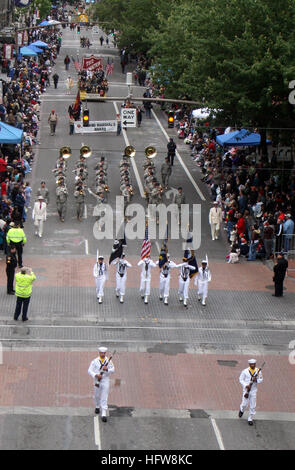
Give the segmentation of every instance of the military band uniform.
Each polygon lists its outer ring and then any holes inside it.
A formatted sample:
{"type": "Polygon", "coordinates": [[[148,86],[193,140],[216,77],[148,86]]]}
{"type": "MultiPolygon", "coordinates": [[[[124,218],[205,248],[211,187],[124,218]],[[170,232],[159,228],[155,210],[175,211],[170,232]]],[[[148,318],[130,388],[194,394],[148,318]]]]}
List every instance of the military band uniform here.
{"type": "Polygon", "coordinates": [[[56,189],[56,200],[58,213],[61,221],[64,222],[64,221],[66,214],[67,204],[67,200],[68,192],[65,186],[58,186],[56,189]]]}
{"type": "Polygon", "coordinates": [[[74,196],[76,200],[77,218],[78,219],[81,221],[83,216],[85,204],[85,193],[83,189],[78,189],[74,192],[74,196]]]}

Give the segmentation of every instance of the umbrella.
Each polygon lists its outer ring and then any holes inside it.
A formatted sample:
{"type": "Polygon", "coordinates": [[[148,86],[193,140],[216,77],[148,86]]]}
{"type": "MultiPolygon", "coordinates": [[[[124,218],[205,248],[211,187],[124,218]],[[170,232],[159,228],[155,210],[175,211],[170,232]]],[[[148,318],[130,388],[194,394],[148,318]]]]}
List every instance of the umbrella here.
{"type": "Polygon", "coordinates": [[[48,44],[40,40],[38,40],[34,42],[29,45],[29,47],[33,45],[33,46],[42,47],[48,47],[48,44]]]}
{"type": "Polygon", "coordinates": [[[20,48],[20,54],[23,56],[37,56],[37,52],[35,52],[32,48],[24,46],[25,47],[20,48]]]}
{"type": "Polygon", "coordinates": [[[49,23],[48,25],[56,25],[60,24],[60,22],[56,20],[49,20],[48,24],[49,23]]]}
{"type": "Polygon", "coordinates": [[[48,26],[49,24],[50,23],[46,20],[44,20],[38,25],[41,26],[48,26]]]}

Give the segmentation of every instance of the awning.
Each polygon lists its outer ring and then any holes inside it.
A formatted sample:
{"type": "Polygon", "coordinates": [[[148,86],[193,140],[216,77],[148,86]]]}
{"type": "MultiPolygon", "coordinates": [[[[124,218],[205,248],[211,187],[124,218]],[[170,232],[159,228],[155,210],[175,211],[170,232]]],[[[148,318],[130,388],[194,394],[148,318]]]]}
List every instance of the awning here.
{"type": "Polygon", "coordinates": [[[3,122],[0,122],[0,144],[20,144],[22,140],[23,136],[23,130],[17,128],[13,126],[11,126],[3,122]]]}
{"type": "Polygon", "coordinates": [[[19,51],[22,56],[37,56],[37,52],[35,52],[32,48],[25,46],[19,49],[21,50],[19,51]]]}

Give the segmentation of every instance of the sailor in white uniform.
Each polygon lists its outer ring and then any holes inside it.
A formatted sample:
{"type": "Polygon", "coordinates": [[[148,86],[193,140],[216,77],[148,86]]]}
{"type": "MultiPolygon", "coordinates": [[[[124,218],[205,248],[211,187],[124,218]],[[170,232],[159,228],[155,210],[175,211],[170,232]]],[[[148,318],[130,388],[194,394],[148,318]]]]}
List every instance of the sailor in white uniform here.
{"type": "Polygon", "coordinates": [[[104,288],[105,282],[108,278],[108,273],[106,263],[104,262],[104,258],[101,254],[98,258],[98,260],[95,264],[93,270],[93,275],[96,281],[96,292],[97,298],[99,303],[102,303],[104,295],[104,288]]]}
{"type": "MultiPolygon", "coordinates": [[[[172,261],[170,260],[170,256],[168,252],[167,255],[167,261],[160,269],[160,288],[159,299],[162,301],[164,297],[164,304],[168,306],[168,301],[170,289],[170,285],[171,269],[179,267],[178,266],[178,265],[172,261]]],[[[159,263],[159,261],[157,261],[157,266],[159,263]]]]}
{"type": "MultiPolygon", "coordinates": [[[[178,290],[180,303],[181,302],[183,301],[183,306],[187,307],[188,296],[190,279],[190,272],[196,270],[196,266],[191,266],[186,260],[185,262],[178,265],[180,269],[179,276],[179,288],[178,290]]],[[[182,259],[185,260],[185,258],[182,259]]]]}
{"type": "Polygon", "coordinates": [[[206,305],[206,301],[208,294],[208,284],[211,280],[211,273],[208,267],[207,262],[206,260],[202,260],[202,265],[197,274],[195,279],[195,283],[198,287],[198,300],[201,301],[202,299],[202,305],[204,306],[206,305]]]}
{"type": "Polygon", "coordinates": [[[142,266],[140,284],[140,294],[143,299],[144,299],[144,303],[147,304],[148,302],[148,298],[150,294],[151,274],[151,268],[156,267],[156,265],[148,256],[138,262],[138,266],[142,266]]]}
{"type": "Polygon", "coordinates": [[[117,265],[116,272],[116,296],[121,298],[120,299],[120,303],[123,303],[126,289],[127,273],[127,268],[132,266],[125,258],[125,253],[122,253],[121,257],[119,260],[118,258],[111,263],[117,265]]]}
{"type": "Polygon", "coordinates": [[[240,406],[239,417],[241,418],[246,408],[249,407],[248,425],[253,425],[253,416],[255,415],[256,411],[257,388],[257,384],[260,384],[263,380],[262,372],[256,367],[256,359],[251,359],[247,362],[249,363],[249,367],[243,370],[240,375],[239,381],[243,388],[242,397],[242,401],[240,406]],[[252,381],[251,389],[249,391],[249,385],[252,381]]]}
{"type": "Polygon", "coordinates": [[[88,370],[88,374],[94,379],[94,391],[95,413],[97,414],[101,413],[102,421],[104,422],[108,421],[106,415],[108,407],[108,397],[110,382],[110,375],[114,373],[115,370],[112,361],[106,357],[107,347],[101,347],[97,350],[99,351],[99,356],[92,361],[90,365],[88,370]]]}

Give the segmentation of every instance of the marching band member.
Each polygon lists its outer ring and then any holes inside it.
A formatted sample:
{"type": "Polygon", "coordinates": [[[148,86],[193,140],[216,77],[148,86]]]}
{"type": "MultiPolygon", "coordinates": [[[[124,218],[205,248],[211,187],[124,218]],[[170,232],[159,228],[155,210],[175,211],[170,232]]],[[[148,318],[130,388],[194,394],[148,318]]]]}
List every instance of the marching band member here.
{"type": "Polygon", "coordinates": [[[94,266],[93,271],[93,275],[96,281],[96,293],[98,301],[101,304],[103,300],[104,294],[104,289],[105,281],[108,280],[108,273],[106,264],[104,261],[104,257],[100,254],[97,261],[94,266]]]}
{"type": "Polygon", "coordinates": [[[149,256],[148,256],[138,262],[138,266],[142,266],[141,274],[140,289],[140,293],[143,300],[144,298],[144,303],[147,304],[148,302],[148,298],[150,294],[151,274],[151,269],[152,267],[156,267],[156,264],[151,260],[149,256]]]}

